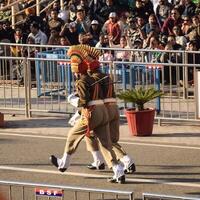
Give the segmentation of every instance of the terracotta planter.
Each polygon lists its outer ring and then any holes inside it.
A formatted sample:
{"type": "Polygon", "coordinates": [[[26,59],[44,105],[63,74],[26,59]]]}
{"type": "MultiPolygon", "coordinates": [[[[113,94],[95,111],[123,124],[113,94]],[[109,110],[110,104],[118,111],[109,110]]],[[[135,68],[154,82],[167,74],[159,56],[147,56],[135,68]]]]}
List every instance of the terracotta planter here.
{"type": "Polygon", "coordinates": [[[136,111],[133,109],[128,109],[130,110],[126,110],[125,112],[127,119],[130,133],[134,136],[150,136],[152,135],[154,120],[155,113],[155,109],[148,109],[141,111],[136,111]]]}
{"type": "Polygon", "coordinates": [[[4,123],[4,114],[0,112],[0,129],[2,126],[3,128],[5,124],[4,123]]]}

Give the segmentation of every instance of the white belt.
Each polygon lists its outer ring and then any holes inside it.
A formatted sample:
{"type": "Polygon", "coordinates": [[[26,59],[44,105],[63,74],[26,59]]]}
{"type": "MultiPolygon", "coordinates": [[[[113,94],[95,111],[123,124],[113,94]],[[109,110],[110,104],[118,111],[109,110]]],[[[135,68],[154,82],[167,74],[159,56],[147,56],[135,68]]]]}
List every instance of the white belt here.
{"type": "Polygon", "coordinates": [[[104,98],[104,103],[116,103],[117,102],[116,98],[106,98],[105,100],[104,98]]]}
{"type": "Polygon", "coordinates": [[[88,106],[97,105],[103,105],[104,103],[104,101],[102,100],[93,100],[88,102],[88,106]]]}

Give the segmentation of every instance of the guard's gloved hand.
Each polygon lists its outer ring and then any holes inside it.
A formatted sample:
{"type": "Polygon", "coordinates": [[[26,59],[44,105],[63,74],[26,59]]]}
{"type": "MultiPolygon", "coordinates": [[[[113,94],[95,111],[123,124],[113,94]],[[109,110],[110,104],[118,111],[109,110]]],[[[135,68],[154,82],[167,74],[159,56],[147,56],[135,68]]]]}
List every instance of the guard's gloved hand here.
{"type": "Polygon", "coordinates": [[[73,93],[69,95],[67,99],[70,104],[75,107],[78,107],[79,99],[79,97],[75,95],[78,95],[75,93],[73,93]]]}
{"type": "Polygon", "coordinates": [[[69,125],[74,126],[76,122],[80,119],[81,115],[80,116],[78,109],[73,116],[69,119],[68,124],[71,124],[69,125]]]}

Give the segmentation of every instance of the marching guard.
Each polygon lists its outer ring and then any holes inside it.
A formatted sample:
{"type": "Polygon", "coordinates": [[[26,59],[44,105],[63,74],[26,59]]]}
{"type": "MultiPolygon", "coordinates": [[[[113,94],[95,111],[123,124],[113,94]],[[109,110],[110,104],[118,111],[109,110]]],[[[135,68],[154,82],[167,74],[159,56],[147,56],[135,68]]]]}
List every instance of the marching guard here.
{"type": "MultiPolygon", "coordinates": [[[[136,168],[133,160],[125,151],[118,142],[120,133],[119,131],[120,119],[119,112],[114,89],[114,85],[112,80],[110,76],[106,74],[104,74],[99,70],[100,66],[100,64],[98,65],[89,65],[88,68],[89,75],[93,77],[99,84],[102,89],[104,103],[107,109],[109,118],[110,137],[112,144],[112,148],[116,155],[118,161],[119,159],[123,164],[124,168],[124,172],[130,174],[135,172],[136,168]]],[[[88,168],[93,170],[100,169],[100,170],[105,168],[105,166],[103,158],[99,149],[98,141],[95,135],[90,136],[92,137],[87,137],[85,138],[87,147],[87,150],[91,152],[94,160],[94,162],[88,165],[88,168]]],[[[87,45],[82,45],[82,46],[92,58],[97,60],[99,56],[101,53],[100,51],[94,48],[87,45]]]]}
{"type": "Polygon", "coordinates": [[[79,45],[71,46],[68,51],[68,55],[70,58],[71,64],[71,68],[72,72],[76,78],[75,88],[77,95],[77,107],[81,108],[81,117],[70,130],[68,134],[65,147],[63,156],[60,159],[53,155],[50,156],[50,160],[53,165],[58,168],[59,171],[63,172],[67,170],[70,165],[71,157],[78,147],[79,144],[84,137],[91,137],[91,135],[95,135],[99,141],[99,147],[106,162],[109,168],[113,168],[114,176],[108,181],[118,183],[125,183],[125,176],[124,169],[121,163],[117,161],[116,155],[112,149],[112,143],[110,139],[109,118],[106,106],[104,104],[102,91],[98,83],[96,83],[94,78],[88,75],[87,70],[88,70],[88,66],[92,67],[99,66],[99,62],[88,55],[87,51],[79,45]]]}

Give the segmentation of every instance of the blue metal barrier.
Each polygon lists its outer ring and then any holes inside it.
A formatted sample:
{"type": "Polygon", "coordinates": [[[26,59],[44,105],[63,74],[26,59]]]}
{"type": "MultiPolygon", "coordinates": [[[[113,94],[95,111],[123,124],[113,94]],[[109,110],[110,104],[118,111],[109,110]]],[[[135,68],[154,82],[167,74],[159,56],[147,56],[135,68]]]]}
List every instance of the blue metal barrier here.
{"type": "MultiPolygon", "coordinates": [[[[36,71],[37,91],[38,97],[43,96],[48,96],[55,92],[55,93],[64,90],[69,94],[72,92],[73,85],[72,84],[73,81],[69,62],[62,62],[58,60],[69,59],[66,53],[67,49],[56,49],[48,51],[39,52],[36,57],[40,58],[54,59],[53,61],[39,60],[36,61],[36,71]],[[52,82],[59,84],[59,88],[55,90],[52,90],[52,82]],[[42,91],[43,88],[43,93],[42,91]]],[[[121,89],[125,90],[129,88],[134,88],[138,85],[149,86],[147,85],[152,85],[160,91],[160,68],[158,65],[153,66],[145,65],[141,65],[117,63],[115,66],[114,71],[115,81],[119,84],[121,89]]],[[[109,65],[104,64],[106,65],[102,65],[102,71],[105,73],[110,74],[111,72],[109,65]]],[[[158,114],[161,108],[160,101],[160,96],[156,100],[156,108],[158,114]]]]}
{"type": "MultiPolygon", "coordinates": [[[[119,63],[121,64],[116,64],[115,71],[116,81],[117,83],[121,83],[121,89],[124,90],[128,89],[129,88],[134,88],[138,85],[149,86],[147,85],[152,85],[158,90],[160,90],[160,72],[161,66],[157,65],[153,66],[147,65],[149,64],[143,65],[123,64],[119,63]]],[[[159,113],[161,109],[160,97],[157,97],[156,100],[156,109],[157,113],[159,113]]],[[[108,66],[103,70],[104,72],[108,73],[108,66]]]]}
{"type": "Polygon", "coordinates": [[[68,93],[71,93],[72,86],[71,88],[72,77],[69,63],[67,62],[59,62],[59,60],[68,59],[66,52],[68,50],[64,48],[62,49],[55,49],[47,51],[39,52],[36,56],[37,58],[54,59],[54,61],[40,60],[36,60],[36,73],[37,93],[38,97],[43,96],[48,96],[53,92],[58,92],[64,90],[68,89],[67,90],[68,93]],[[55,90],[53,90],[49,87],[52,83],[53,82],[58,84],[60,88],[55,90]],[[45,90],[46,91],[42,92],[42,88],[45,84],[45,90]]]}

